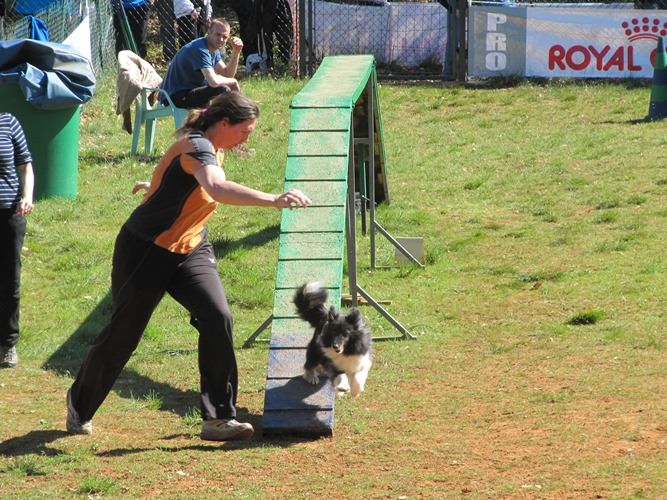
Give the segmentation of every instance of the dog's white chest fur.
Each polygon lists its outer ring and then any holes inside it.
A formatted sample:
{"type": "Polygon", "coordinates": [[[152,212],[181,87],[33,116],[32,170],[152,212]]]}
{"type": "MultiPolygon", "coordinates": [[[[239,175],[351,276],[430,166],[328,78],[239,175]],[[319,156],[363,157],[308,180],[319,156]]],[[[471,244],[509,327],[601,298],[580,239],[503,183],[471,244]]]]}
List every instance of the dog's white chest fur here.
{"type": "Polygon", "coordinates": [[[337,353],[334,349],[326,347],[323,349],[326,355],[331,359],[333,363],[339,370],[344,372],[349,375],[361,371],[370,369],[371,361],[369,353],[367,353],[356,355],[345,355],[341,353],[337,353]]]}
{"type": "Polygon", "coordinates": [[[370,353],[355,355],[345,355],[337,352],[331,348],[323,348],[325,354],[330,358],[337,369],[344,372],[345,376],[341,375],[332,383],[339,392],[343,393],[349,390],[353,396],[357,396],[363,391],[368,374],[372,364],[370,353]]]}

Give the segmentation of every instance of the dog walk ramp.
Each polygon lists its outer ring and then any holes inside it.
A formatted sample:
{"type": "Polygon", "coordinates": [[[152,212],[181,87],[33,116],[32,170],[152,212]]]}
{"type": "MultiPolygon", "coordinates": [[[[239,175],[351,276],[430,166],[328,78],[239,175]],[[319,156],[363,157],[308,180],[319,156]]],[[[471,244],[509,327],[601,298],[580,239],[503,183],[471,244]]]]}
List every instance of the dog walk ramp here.
{"type": "MultiPolygon", "coordinates": [[[[348,212],[346,207],[355,194],[350,195],[350,174],[355,145],[354,121],[363,118],[363,112],[355,113],[355,107],[368,99],[376,99],[375,64],[373,56],[333,56],[325,58],[313,78],[292,100],[285,182],[284,189],[299,188],[311,198],[312,204],[305,210],[283,210],[281,226],[273,312],[263,327],[271,322],[271,332],[263,424],[264,435],[287,434],[325,436],[333,434],[335,393],[329,381],[322,376],[318,385],[311,385],[302,378],[306,347],[314,331],[310,325],[298,318],[292,300],[296,289],[305,282],[317,281],[329,291],[329,304],[340,307],[341,303],[348,212]]],[[[375,139],[375,186],[381,200],[388,199],[381,133],[375,139]]],[[[378,112],[374,119],[377,132],[381,130],[378,112]]]]}

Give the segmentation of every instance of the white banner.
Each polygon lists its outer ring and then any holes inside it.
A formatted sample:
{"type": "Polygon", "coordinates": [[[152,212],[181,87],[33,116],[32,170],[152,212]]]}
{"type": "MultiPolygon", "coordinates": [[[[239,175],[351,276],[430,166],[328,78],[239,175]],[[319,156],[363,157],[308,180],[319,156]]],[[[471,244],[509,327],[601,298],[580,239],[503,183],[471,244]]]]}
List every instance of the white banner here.
{"type": "Polygon", "coordinates": [[[526,30],[526,76],[555,77],[612,77],[616,78],[639,77],[651,78],[653,73],[652,61],[659,36],[667,36],[667,15],[660,11],[614,10],[602,9],[588,10],[560,8],[556,9],[528,8],[526,30]]]}
{"type": "Polygon", "coordinates": [[[470,36],[468,66],[468,76],[505,76],[615,78],[651,78],[658,39],[667,36],[667,11],[624,9],[565,7],[498,7],[472,6],[470,13],[470,36]]]}
{"type": "Polygon", "coordinates": [[[447,32],[447,10],[438,3],[421,3],[395,2],[378,5],[355,5],[315,1],[315,51],[318,57],[342,54],[373,54],[378,63],[414,67],[427,63],[443,65],[447,32]]]}

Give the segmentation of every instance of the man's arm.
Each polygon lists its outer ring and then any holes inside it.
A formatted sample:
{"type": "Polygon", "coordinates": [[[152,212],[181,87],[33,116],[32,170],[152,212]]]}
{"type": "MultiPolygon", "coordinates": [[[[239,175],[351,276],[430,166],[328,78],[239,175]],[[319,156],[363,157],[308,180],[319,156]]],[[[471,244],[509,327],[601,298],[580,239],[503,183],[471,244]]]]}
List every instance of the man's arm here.
{"type": "Polygon", "coordinates": [[[207,82],[210,87],[215,87],[228,86],[231,90],[235,90],[240,91],[240,87],[238,81],[234,78],[223,76],[215,72],[214,69],[209,67],[210,68],[202,68],[201,71],[207,82]]]}
{"type": "Polygon", "coordinates": [[[241,52],[243,47],[243,41],[238,37],[232,37],[229,41],[232,48],[231,56],[229,61],[226,65],[221,59],[215,66],[215,72],[220,75],[230,78],[234,78],[237,70],[241,52]]]}

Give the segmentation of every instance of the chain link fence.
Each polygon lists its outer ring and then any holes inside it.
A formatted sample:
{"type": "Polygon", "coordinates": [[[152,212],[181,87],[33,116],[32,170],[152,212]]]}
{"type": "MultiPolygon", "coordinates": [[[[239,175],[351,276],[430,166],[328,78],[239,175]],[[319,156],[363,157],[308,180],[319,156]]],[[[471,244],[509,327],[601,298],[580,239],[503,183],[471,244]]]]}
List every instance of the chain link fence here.
{"type": "Polygon", "coordinates": [[[272,72],[302,76],[311,75],[325,55],[370,53],[375,55],[381,75],[400,77],[438,77],[442,75],[447,41],[448,10],[446,0],[435,0],[391,2],[384,0],[337,1],[303,0],[0,0],[5,2],[0,35],[2,39],[31,37],[31,25],[36,19],[48,27],[50,41],[63,42],[87,15],[90,29],[91,57],[96,70],[115,64],[117,51],[131,49],[148,61],[163,75],[177,49],[192,39],[204,35],[210,19],[221,16],[230,22],[233,34],[241,37],[244,43],[241,71],[252,72],[272,72]]]}
{"type": "Polygon", "coordinates": [[[300,44],[301,67],[304,72],[311,73],[324,56],[342,54],[374,54],[381,77],[438,77],[442,74],[445,61],[449,12],[447,1],[423,0],[392,2],[385,0],[336,0],[332,1],[314,0],[301,0],[303,22],[300,28],[300,44]]]}
{"type": "MultiPolygon", "coordinates": [[[[297,57],[295,46],[297,19],[296,0],[221,0],[212,2],[208,0],[155,0],[147,9],[143,6],[132,8],[125,6],[121,8],[121,0],[116,0],[115,17],[117,26],[124,15],[127,19],[132,37],[136,45],[136,52],[152,64],[163,74],[174,55],[182,46],[194,39],[205,35],[212,18],[224,18],[231,24],[232,35],[239,36],[243,41],[244,45],[240,61],[241,71],[252,72],[269,72],[295,74],[297,57]]],[[[128,41],[121,34],[116,44],[117,51],[128,47],[128,41]]]]}
{"type": "Polygon", "coordinates": [[[248,72],[271,72],[296,74],[297,58],[296,44],[298,16],[295,0],[223,0],[211,2],[211,0],[0,0],[0,39],[35,38],[64,44],[82,24],[89,30],[88,48],[80,38],[70,43],[90,56],[96,71],[115,65],[117,51],[131,49],[148,61],[162,74],[178,49],[193,39],[204,35],[212,18],[223,17],[231,23],[233,35],[242,37],[244,45],[241,63],[248,72]]]}
{"type": "MultiPolygon", "coordinates": [[[[632,3],[605,1],[594,3],[578,0],[567,2],[548,2],[540,0],[404,0],[397,1],[379,0],[0,0],[0,39],[34,38],[45,30],[49,41],[62,43],[70,39],[76,31],[88,30],[88,51],[96,71],[115,66],[117,51],[129,48],[148,60],[162,75],[178,49],[190,40],[205,34],[210,18],[223,17],[231,23],[233,35],[241,36],[244,43],[240,72],[272,72],[304,77],[313,73],[324,56],[340,54],[373,54],[377,61],[380,78],[441,79],[465,79],[468,54],[468,18],[470,5],[554,7],[655,9],[667,7],[667,0],[636,0],[632,3]]],[[[83,34],[72,44],[80,49],[83,34]]]]}

